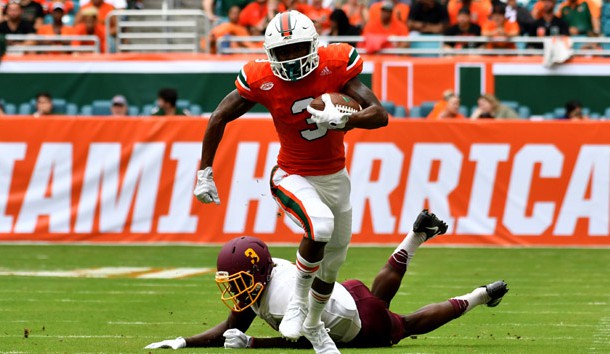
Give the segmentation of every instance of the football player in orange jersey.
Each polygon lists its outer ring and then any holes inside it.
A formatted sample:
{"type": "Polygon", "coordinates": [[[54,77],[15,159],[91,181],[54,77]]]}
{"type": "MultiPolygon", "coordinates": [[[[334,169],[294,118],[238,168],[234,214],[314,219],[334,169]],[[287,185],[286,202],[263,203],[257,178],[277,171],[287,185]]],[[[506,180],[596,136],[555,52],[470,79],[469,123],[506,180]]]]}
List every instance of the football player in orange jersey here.
{"type": "Polygon", "coordinates": [[[296,257],[298,273],[294,298],[288,307],[279,329],[284,337],[296,341],[302,334],[311,342],[317,352],[338,353],[321,320],[322,312],[331,295],[338,271],[345,259],[351,236],[350,180],[345,168],[344,134],[352,128],[376,129],[388,125],[388,116],[373,92],[358,79],[363,63],[356,49],[346,44],[335,44],[318,48],[318,35],[312,21],[304,15],[294,10],[277,14],[267,25],[264,44],[269,61],[249,61],[238,74],[236,88],[223,99],[211,116],[204,136],[201,163],[194,194],[204,203],[220,203],[212,172],[214,156],[222,138],[226,124],[247,112],[258,102],[270,110],[280,141],[280,150],[277,163],[271,173],[271,191],[275,199],[287,215],[304,229],[304,236],[301,240],[296,257]],[[355,113],[342,113],[327,99],[324,111],[315,111],[308,104],[319,95],[340,91],[359,102],[363,109],[355,113]]]}

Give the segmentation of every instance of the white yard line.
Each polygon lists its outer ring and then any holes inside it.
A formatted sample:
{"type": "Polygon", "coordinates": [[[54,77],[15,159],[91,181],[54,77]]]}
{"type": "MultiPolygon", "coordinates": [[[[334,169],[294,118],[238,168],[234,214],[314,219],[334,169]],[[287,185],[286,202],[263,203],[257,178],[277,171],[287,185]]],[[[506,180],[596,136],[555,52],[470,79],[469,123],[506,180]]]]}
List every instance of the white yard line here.
{"type": "Polygon", "coordinates": [[[14,270],[0,269],[0,276],[21,276],[44,277],[92,278],[126,278],[149,279],[172,279],[183,278],[212,273],[215,270],[211,268],[163,268],[141,267],[103,267],[99,268],[90,268],[86,269],[41,271],[21,270],[14,270]]]}

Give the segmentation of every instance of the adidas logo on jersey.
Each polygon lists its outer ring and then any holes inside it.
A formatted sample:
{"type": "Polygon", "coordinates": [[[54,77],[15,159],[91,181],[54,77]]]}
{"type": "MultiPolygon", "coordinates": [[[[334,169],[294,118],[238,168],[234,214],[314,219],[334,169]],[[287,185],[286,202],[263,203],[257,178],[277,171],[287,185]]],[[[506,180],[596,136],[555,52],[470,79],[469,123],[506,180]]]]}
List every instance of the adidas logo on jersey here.
{"type": "Polygon", "coordinates": [[[332,74],[332,72],[328,67],[324,67],[320,73],[320,76],[326,76],[332,74]]]}

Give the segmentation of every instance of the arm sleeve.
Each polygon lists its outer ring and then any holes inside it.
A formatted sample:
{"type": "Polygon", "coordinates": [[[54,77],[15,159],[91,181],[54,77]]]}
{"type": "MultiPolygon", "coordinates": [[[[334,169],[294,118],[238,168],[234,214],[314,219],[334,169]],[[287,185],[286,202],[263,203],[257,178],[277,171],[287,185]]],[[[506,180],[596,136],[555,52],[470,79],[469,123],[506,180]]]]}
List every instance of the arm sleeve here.
{"type": "Polygon", "coordinates": [[[340,83],[342,88],[348,81],[357,76],[362,72],[363,66],[363,61],[355,48],[347,44],[338,44],[343,48],[340,48],[348,59],[346,63],[345,70],[345,74],[342,82],[340,83]]]}
{"type": "Polygon", "coordinates": [[[250,82],[248,76],[248,74],[252,72],[252,66],[250,61],[249,63],[245,64],[240,71],[237,76],[235,83],[238,93],[244,98],[251,101],[258,102],[252,91],[250,86],[250,82]]]}

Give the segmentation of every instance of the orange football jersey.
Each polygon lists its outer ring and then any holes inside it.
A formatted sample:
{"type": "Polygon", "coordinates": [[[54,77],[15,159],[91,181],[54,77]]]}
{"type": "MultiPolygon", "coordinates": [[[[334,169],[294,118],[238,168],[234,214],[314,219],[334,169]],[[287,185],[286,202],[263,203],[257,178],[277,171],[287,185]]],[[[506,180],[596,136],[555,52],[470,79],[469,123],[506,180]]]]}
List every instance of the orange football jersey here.
{"type": "Polygon", "coordinates": [[[318,127],[312,120],[306,108],[313,99],[325,93],[340,92],[347,82],[358,75],[362,70],[363,62],[356,50],[348,44],[339,43],[318,48],[318,53],[320,58],[318,67],[304,78],[291,82],[283,80],[274,75],[267,60],[250,61],[241,70],[236,81],[237,90],[243,98],[262,104],[271,113],[281,146],[278,158],[278,166],[288,173],[308,176],[333,174],[345,167],[344,132],[318,127]]]}

